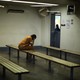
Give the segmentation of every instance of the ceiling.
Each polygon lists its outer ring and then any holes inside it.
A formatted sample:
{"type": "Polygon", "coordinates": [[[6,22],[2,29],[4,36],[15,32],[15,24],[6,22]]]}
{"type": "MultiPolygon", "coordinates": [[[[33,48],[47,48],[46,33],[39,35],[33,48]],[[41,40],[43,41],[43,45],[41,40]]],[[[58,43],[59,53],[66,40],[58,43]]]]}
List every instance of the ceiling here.
{"type": "MultiPolygon", "coordinates": [[[[67,4],[67,3],[72,1],[68,0],[29,0],[30,1],[31,1],[44,2],[52,3],[63,4],[67,4]]],[[[24,1],[28,1],[28,0],[23,0],[24,1]]]]}
{"type": "MultiPolygon", "coordinates": [[[[61,5],[67,4],[65,5],[69,4],[78,3],[80,3],[80,0],[11,0],[14,1],[30,1],[37,2],[50,3],[55,3],[61,5]]],[[[3,4],[18,4],[22,5],[20,4],[25,5],[31,5],[29,4],[17,3],[6,1],[8,0],[3,1],[5,0],[0,0],[0,5],[3,4]]]]}

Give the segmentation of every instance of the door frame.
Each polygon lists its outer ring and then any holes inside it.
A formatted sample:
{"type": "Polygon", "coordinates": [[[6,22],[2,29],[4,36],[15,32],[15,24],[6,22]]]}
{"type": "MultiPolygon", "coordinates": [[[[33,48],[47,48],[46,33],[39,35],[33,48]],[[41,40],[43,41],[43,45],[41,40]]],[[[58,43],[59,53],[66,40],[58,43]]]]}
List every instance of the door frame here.
{"type": "MultiPolygon", "coordinates": [[[[50,46],[57,47],[57,46],[54,46],[54,38],[53,38],[53,35],[54,35],[54,30],[55,30],[55,16],[58,15],[60,16],[60,35],[61,35],[61,13],[51,13],[51,24],[50,24],[50,46]]],[[[60,37],[59,42],[57,42],[59,44],[59,48],[60,48],[60,39],[62,38],[60,37]]],[[[57,40],[56,40],[57,41],[57,40]]],[[[55,43],[56,44],[56,43],[55,43]]]]}

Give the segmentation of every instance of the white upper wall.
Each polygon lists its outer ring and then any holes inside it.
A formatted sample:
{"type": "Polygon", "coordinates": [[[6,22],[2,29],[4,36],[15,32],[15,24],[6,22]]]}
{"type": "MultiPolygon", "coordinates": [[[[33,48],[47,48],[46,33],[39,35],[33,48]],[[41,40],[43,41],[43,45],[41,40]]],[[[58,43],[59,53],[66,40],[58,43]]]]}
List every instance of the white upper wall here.
{"type": "Polygon", "coordinates": [[[14,6],[15,7],[11,6],[7,8],[0,8],[0,47],[2,47],[6,45],[7,44],[16,44],[16,45],[27,35],[36,34],[37,35],[37,39],[35,41],[35,45],[40,45],[41,43],[41,20],[37,13],[37,11],[33,8],[28,7],[24,8],[23,7],[19,8],[21,7],[19,6],[20,7],[14,6]],[[22,9],[24,10],[24,13],[7,13],[7,10],[10,8],[16,9],[14,8],[18,9],[22,9]]]}
{"type": "MultiPolygon", "coordinates": [[[[61,25],[61,48],[64,48],[75,51],[80,51],[80,18],[76,16],[78,15],[77,14],[71,15],[67,15],[67,10],[66,6],[63,8],[61,8],[61,23],[65,22],[66,26],[62,27],[61,25]],[[68,21],[70,21],[70,25],[69,23],[70,26],[67,25],[68,21]],[[73,20],[73,24],[71,24],[71,20],[73,20]]],[[[76,12],[77,12],[77,11],[76,10],[76,12]]]]}
{"type": "Polygon", "coordinates": [[[41,45],[49,45],[50,43],[50,16],[45,16],[47,17],[42,17],[41,21],[42,20],[41,35],[41,45]]]}
{"type": "MultiPolygon", "coordinates": [[[[59,7],[61,6],[57,7],[51,9],[54,11],[60,11],[61,13],[61,24],[63,24],[64,22],[65,26],[61,26],[61,39],[60,46],[61,48],[75,51],[80,51],[80,14],[76,15],[78,14],[71,15],[67,15],[67,5],[63,6],[59,7]],[[67,26],[68,20],[70,22],[69,25],[70,26],[67,26]],[[73,20],[73,24],[71,24],[71,20],[73,20]]],[[[51,26],[50,22],[47,21],[50,21],[50,18],[44,18],[44,23],[43,27],[44,27],[42,31],[44,31],[43,34],[44,34],[43,38],[44,36],[43,43],[41,44],[50,45],[50,40],[49,41],[50,35],[50,24],[51,26]],[[45,35],[46,33],[46,37],[45,35]],[[48,40],[49,42],[47,42],[48,40]]],[[[79,13],[78,10],[77,13],[79,13]]],[[[51,15],[47,16],[50,17],[50,16],[51,15]]]]}
{"type": "MultiPolygon", "coordinates": [[[[33,8],[27,7],[23,8],[25,7],[20,7],[21,6],[17,7],[14,8],[18,8],[19,10],[19,8],[24,10],[24,13],[7,13],[7,9],[10,7],[6,8],[3,8],[5,9],[0,8],[0,47],[2,47],[6,45],[7,44],[18,44],[26,35],[30,35],[34,33],[37,35],[37,38],[35,42],[35,45],[50,45],[50,20],[51,16],[50,15],[45,17],[43,17],[39,16],[37,10],[33,8]]],[[[80,40],[80,14],[79,14],[77,10],[77,12],[78,14],[71,15],[67,15],[67,6],[60,6],[62,7],[58,6],[60,7],[56,7],[54,8],[53,6],[52,10],[57,10],[61,12],[61,24],[64,23],[65,23],[65,25],[67,24],[67,21],[70,21],[70,26],[66,26],[61,26],[61,38],[60,47],[66,49],[77,51],[80,51],[80,42],[79,44],[80,40]],[[71,24],[71,20],[73,20],[73,24],[71,24]]],[[[12,6],[9,8],[13,8],[12,6]]]]}

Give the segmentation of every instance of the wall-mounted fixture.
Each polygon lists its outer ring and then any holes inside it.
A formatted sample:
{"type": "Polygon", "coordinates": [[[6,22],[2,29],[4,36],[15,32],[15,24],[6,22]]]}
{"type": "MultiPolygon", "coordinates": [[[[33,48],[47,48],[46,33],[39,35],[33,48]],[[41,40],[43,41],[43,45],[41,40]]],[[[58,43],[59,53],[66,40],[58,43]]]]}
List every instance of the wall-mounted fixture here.
{"type": "Polygon", "coordinates": [[[7,13],[24,13],[24,10],[14,9],[9,9],[8,8],[7,13]]]}
{"type": "Polygon", "coordinates": [[[75,5],[67,5],[67,14],[70,15],[75,13],[75,5]]]}

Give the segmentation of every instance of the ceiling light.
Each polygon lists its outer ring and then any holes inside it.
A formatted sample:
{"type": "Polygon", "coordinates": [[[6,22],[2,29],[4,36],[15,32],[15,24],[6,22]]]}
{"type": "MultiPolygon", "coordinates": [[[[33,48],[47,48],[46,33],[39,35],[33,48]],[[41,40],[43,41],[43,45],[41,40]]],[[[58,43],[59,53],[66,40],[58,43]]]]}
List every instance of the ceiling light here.
{"type": "Polygon", "coordinates": [[[35,2],[29,1],[22,1],[10,0],[0,0],[3,1],[14,2],[18,3],[22,3],[33,4],[46,4],[44,3],[35,2]]]}
{"type": "Polygon", "coordinates": [[[26,1],[22,1],[10,0],[0,0],[3,1],[14,2],[18,3],[22,3],[33,4],[36,6],[37,5],[44,5],[47,6],[45,5],[52,6],[50,5],[54,6],[58,6],[58,4],[45,3],[39,2],[26,1]]]}
{"type": "Polygon", "coordinates": [[[44,5],[29,5],[32,7],[47,7],[58,6],[58,4],[48,4],[44,5]]]}
{"type": "Polygon", "coordinates": [[[0,0],[1,1],[13,1],[11,0],[0,0]]]}

